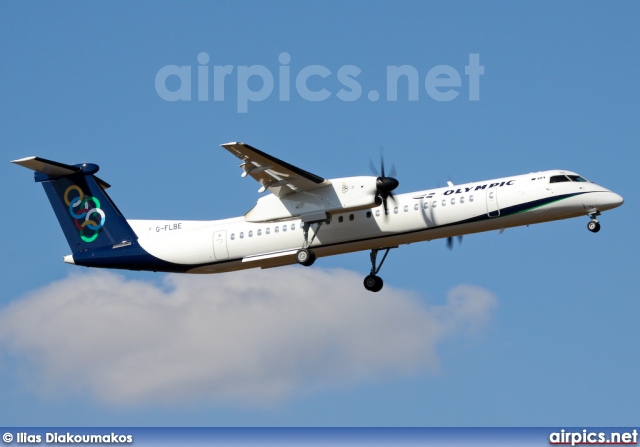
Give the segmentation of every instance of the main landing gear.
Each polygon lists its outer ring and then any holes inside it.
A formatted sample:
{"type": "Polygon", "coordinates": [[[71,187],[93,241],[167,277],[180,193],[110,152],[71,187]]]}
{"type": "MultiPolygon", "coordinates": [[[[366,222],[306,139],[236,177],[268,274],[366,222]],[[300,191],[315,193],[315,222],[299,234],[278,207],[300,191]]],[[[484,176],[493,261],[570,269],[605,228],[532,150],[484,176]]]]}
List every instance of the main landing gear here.
{"type": "Polygon", "coordinates": [[[597,233],[600,229],[600,222],[595,218],[601,214],[601,213],[597,211],[596,212],[590,213],[589,216],[591,220],[590,221],[587,225],[588,230],[594,233],[597,233]]]}
{"type": "Polygon", "coordinates": [[[314,262],[316,258],[315,253],[311,250],[307,248],[301,248],[296,253],[296,261],[300,264],[304,266],[311,266],[314,262]]]}
{"type": "Polygon", "coordinates": [[[369,291],[374,292],[379,292],[383,287],[383,279],[376,275],[380,270],[389,252],[389,250],[397,247],[388,247],[390,248],[378,249],[372,249],[370,256],[372,266],[370,274],[366,276],[363,282],[364,287],[369,291]],[[384,250],[385,252],[379,265],[376,267],[376,261],[377,255],[379,250],[384,250]]]}
{"type": "MultiPolygon", "coordinates": [[[[310,266],[314,263],[316,256],[314,252],[309,248],[313,242],[319,231],[321,226],[326,220],[318,220],[303,222],[302,227],[304,238],[303,247],[296,251],[296,262],[304,266],[310,266]],[[310,241],[309,239],[309,231],[313,223],[316,224],[315,231],[310,241]]],[[[371,269],[370,274],[366,276],[363,282],[364,287],[369,291],[378,292],[383,288],[383,280],[377,275],[381,268],[389,252],[393,248],[397,248],[397,246],[378,249],[372,249],[370,254],[371,264],[371,269]],[[377,255],[380,250],[384,250],[384,254],[378,266],[377,264],[377,255]]]]}
{"type": "Polygon", "coordinates": [[[303,222],[302,227],[304,238],[304,242],[303,247],[296,252],[296,261],[300,264],[307,267],[312,265],[316,261],[316,256],[314,252],[309,248],[313,242],[315,238],[318,233],[323,221],[317,221],[317,222],[303,222]],[[314,234],[309,242],[308,236],[309,230],[313,223],[317,225],[315,229],[314,234]]]}

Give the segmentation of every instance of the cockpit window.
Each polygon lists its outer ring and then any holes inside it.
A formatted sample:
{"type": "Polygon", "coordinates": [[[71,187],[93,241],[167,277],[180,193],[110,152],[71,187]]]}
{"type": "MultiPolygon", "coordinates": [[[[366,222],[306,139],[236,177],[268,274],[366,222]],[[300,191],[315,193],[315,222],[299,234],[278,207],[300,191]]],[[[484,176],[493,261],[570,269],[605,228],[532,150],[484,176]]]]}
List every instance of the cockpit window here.
{"type": "Polygon", "coordinates": [[[565,182],[569,182],[570,180],[567,176],[563,175],[558,175],[554,176],[551,176],[550,179],[550,183],[556,183],[565,182]]]}
{"type": "Polygon", "coordinates": [[[587,180],[582,177],[578,175],[558,175],[554,176],[550,176],[550,183],[556,183],[573,181],[574,182],[588,182],[588,180],[587,180]]]}

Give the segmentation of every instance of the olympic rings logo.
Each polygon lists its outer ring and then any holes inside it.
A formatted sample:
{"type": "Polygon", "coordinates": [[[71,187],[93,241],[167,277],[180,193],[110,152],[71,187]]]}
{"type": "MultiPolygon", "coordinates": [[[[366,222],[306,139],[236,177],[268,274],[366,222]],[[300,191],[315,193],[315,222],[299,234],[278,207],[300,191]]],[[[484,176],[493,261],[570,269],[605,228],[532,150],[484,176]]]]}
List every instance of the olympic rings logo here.
{"type": "Polygon", "coordinates": [[[100,202],[96,197],[90,196],[86,196],[80,188],[75,185],[71,185],[66,190],[64,194],[64,200],[68,208],[69,213],[74,219],[75,227],[79,230],[79,234],[82,240],[89,243],[94,241],[98,237],[99,231],[104,225],[106,218],[104,211],[100,207],[100,202]],[[70,198],[72,191],[77,193],[76,197],[70,198]]]}

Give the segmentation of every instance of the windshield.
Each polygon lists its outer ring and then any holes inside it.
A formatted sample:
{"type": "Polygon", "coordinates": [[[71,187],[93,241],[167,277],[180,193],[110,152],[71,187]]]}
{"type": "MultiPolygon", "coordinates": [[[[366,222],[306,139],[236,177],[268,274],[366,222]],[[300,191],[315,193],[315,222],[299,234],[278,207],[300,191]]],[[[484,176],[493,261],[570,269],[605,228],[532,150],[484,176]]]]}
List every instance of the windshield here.
{"type": "Polygon", "coordinates": [[[550,183],[571,182],[571,181],[576,182],[589,182],[586,179],[578,175],[556,175],[550,177],[550,183]]]}
{"type": "Polygon", "coordinates": [[[570,181],[581,182],[589,182],[588,180],[578,175],[568,175],[568,177],[572,180],[570,181]]]}

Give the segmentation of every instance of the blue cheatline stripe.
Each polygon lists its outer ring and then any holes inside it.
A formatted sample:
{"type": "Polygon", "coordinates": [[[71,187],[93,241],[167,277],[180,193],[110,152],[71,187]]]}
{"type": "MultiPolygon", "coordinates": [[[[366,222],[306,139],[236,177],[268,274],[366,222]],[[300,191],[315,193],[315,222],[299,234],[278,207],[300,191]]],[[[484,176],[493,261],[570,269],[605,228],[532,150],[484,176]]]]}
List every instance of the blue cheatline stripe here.
{"type": "Polygon", "coordinates": [[[556,202],[587,193],[588,192],[582,192],[578,193],[574,193],[545,198],[532,201],[504,208],[499,208],[500,216],[490,217],[486,214],[463,220],[435,227],[431,227],[430,229],[443,228],[462,224],[479,222],[487,220],[493,220],[518,214],[533,210],[556,202]]]}
{"type": "Polygon", "coordinates": [[[433,231],[433,230],[471,223],[475,223],[490,220],[496,220],[505,217],[510,216],[532,210],[559,201],[582,194],[586,194],[588,192],[581,192],[540,199],[513,206],[500,209],[500,216],[490,217],[486,213],[472,218],[465,219],[447,224],[425,228],[399,233],[395,233],[388,235],[378,236],[353,240],[331,244],[324,244],[323,247],[342,245],[346,243],[354,243],[387,238],[402,235],[433,231]]]}

